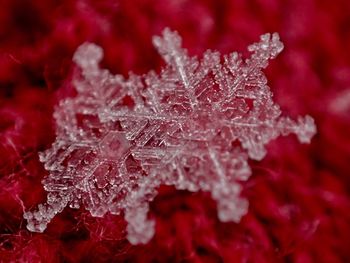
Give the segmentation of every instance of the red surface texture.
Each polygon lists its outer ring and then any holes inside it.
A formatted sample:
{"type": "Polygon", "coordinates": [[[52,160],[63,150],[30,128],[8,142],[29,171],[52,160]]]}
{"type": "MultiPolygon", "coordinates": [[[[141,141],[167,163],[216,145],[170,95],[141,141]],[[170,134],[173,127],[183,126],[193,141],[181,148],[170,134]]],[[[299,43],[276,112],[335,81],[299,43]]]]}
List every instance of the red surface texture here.
{"type": "Polygon", "coordinates": [[[2,0],[0,4],[0,262],[299,262],[350,262],[350,51],[350,2],[345,0],[284,0],[225,0],[150,0],[56,1],[2,0]],[[159,69],[163,63],[151,44],[151,36],[160,34],[165,26],[178,31],[191,55],[200,55],[207,49],[215,49],[223,53],[245,50],[247,45],[257,40],[264,32],[279,32],[286,49],[271,63],[266,72],[274,97],[286,114],[293,116],[309,114],[315,118],[318,132],[310,145],[300,145],[294,136],[278,139],[269,145],[267,155],[263,161],[250,163],[254,174],[244,186],[244,194],[250,202],[249,212],[240,223],[221,223],[216,217],[216,206],[207,193],[193,193],[177,191],[169,187],[160,187],[158,196],[151,206],[150,216],[156,220],[156,235],[147,245],[131,246],[125,238],[125,224],[123,217],[109,215],[103,218],[94,218],[85,209],[75,210],[67,208],[53,220],[43,234],[28,232],[22,213],[42,202],[47,197],[40,181],[47,173],[39,161],[37,153],[49,147],[56,137],[52,115],[54,107],[60,99],[74,94],[74,89],[69,81],[72,68],[72,56],[76,48],[85,41],[95,42],[106,50],[103,65],[115,73],[145,73],[151,69],[159,69]]]}

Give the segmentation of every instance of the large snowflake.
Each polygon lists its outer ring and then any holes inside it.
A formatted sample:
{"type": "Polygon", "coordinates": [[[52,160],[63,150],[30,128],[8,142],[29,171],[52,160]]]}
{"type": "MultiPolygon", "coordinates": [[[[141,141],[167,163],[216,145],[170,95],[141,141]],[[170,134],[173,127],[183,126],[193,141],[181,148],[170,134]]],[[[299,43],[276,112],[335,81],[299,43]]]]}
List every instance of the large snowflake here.
{"type": "Polygon", "coordinates": [[[240,182],[247,180],[251,173],[247,161],[248,157],[259,161],[266,155],[265,145],[277,136],[295,133],[301,142],[308,143],[316,131],[313,119],[307,116],[296,121],[281,116],[280,108],[272,100],[272,94],[262,71],[267,65],[269,60],[282,51],[283,46],[277,33],[261,35],[261,41],[248,47],[252,57],[244,61],[237,52],[221,57],[218,52],[207,51],[200,61],[195,57],[189,57],[181,45],[181,40],[177,33],[165,28],[162,37],[154,37],[153,43],[167,64],[159,75],[152,71],[143,77],[131,74],[127,80],[120,75],[111,75],[108,71],[98,68],[104,51],[94,44],[86,43],[78,48],[73,59],[79,68],[73,80],[78,92],[77,97],[62,100],[54,112],[57,128],[57,137],[51,148],[40,154],[40,158],[49,174],[42,182],[47,193],[47,203],[40,204],[37,211],[23,214],[28,221],[27,228],[32,231],[43,232],[51,219],[68,205],[76,209],[82,204],[95,216],[101,217],[108,212],[115,214],[124,212],[127,223],[128,240],[134,244],[148,242],[154,234],[154,222],[148,219],[149,203],[155,196],[160,185],[172,185],[176,188],[195,192],[201,190],[210,192],[218,207],[218,217],[222,222],[231,221],[238,222],[247,211],[248,201],[240,197],[241,190],[240,182]]]}

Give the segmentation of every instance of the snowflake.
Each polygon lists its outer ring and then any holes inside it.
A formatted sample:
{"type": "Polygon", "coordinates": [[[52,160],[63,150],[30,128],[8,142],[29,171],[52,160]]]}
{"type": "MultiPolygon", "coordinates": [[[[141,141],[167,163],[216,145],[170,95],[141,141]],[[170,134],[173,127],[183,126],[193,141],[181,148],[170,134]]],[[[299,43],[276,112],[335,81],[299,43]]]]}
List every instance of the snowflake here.
{"type": "Polygon", "coordinates": [[[188,56],[187,51],[181,47],[181,39],[177,33],[165,28],[162,37],[154,37],[153,43],[167,64],[159,75],[152,71],[144,76],[131,75],[126,80],[120,75],[112,75],[106,70],[98,68],[104,51],[94,43],[84,43],[78,48],[73,59],[78,67],[73,80],[78,93],[76,97],[61,100],[54,113],[57,129],[57,137],[51,148],[40,154],[40,158],[49,174],[42,182],[47,193],[47,203],[39,205],[37,211],[24,213],[30,231],[43,232],[51,219],[68,205],[72,208],[79,208],[82,203],[93,216],[101,217],[108,213],[119,214],[123,211],[127,224],[128,239],[132,244],[146,243],[154,236],[155,223],[147,217],[150,203],[154,198],[160,185],[172,185],[179,189],[195,192],[202,190],[210,192],[218,207],[218,217],[223,222],[231,221],[238,222],[247,211],[248,201],[241,197],[241,182],[247,180],[251,174],[247,159],[261,160],[266,154],[265,145],[280,135],[296,134],[301,142],[308,143],[316,131],[313,119],[307,116],[296,121],[281,116],[280,108],[272,100],[272,95],[262,70],[268,65],[268,61],[282,51],[283,46],[277,33],[261,35],[261,41],[248,47],[251,57],[244,60],[237,52],[221,57],[218,52],[206,51],[201,60],[188,56]]]}

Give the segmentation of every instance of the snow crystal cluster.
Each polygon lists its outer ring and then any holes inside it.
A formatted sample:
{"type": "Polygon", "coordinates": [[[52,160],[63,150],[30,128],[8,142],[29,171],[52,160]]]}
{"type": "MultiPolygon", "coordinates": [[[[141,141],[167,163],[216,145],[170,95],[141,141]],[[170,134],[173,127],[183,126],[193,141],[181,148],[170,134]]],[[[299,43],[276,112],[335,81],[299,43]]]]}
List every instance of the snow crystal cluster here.
{"type": "Polygon", "coordinates": [[[301,117],[296,121],[281,116],[280,108],[272,100],[272,95],[262,70],[268,65],[268,61],[282,51],[283,46],[277,33],[262,35],[260,41],[248,47],[251,57],[245,60],[236,52],[222,57],[218,52],[206,51],[202,59],[188,56],[187,51],[181,47],[181,39],[177,33],[165,28],[162,37],[153,37],[153,43],[167,64],[159,74],[152,71],[144,76],[130,75],[128,80],[98,67],[104,53],[100,46],[90,43],[84,43],[77,50],[73,59],[78,68],[73,81],[78,93],[76,97],[61,100],[54,113],[57,129],[57,137],[51,148],[40,154],[40,158],[49,174],[42,182],[47,193],[47,203],[39,205],[37,211],[24,213],[30,231],[43,232],[52,218],[66,207],[79,208],[82,204],[93,216],[102,217],[107,213],[116,214],[124,213],[127,224],[127,238],[133,244],[146,243],[154,236],[155,222],[148,218],[149,202],[153,200],[160,185],[172,185],[179,189],[191,191],[208,191],[217,202],[219,219],[223,222],[231,221],[238,222],[247,211],[248,201],[240,197],[241,189],[240,182],[247,180],[251,173],[247,159],[261,160],[266,154],[265,145],[279,135],[296,134],[301,142],[308,143],[316,131],[313,119],[309,116],[301,117]]]}

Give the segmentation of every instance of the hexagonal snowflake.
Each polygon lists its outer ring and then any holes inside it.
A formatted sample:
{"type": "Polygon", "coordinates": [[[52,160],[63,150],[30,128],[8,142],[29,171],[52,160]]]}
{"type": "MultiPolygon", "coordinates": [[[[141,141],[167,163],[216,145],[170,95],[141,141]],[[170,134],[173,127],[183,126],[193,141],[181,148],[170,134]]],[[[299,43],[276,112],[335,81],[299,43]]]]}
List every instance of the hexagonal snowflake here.
{"type": "Polygon", "coordinates": [[[48,192],[47,203],[39,205],[38,211],[25,213],[28,230],[42,232],[53,217],[67,206],[77,208],[82,204],[95,216],[102,216],[106,213],[118,214],[123,211],[127,222],[128,239],[132,244],[145,243],[154,235],[154,222],[147,218],[148,204],[155,197],[157,188],[162,184],[173,185],[178,189],[193,191],[209,191],[218,205],[218,215],[221,221],[238,221],[247,212],[248,202],[240,197],[241,187],[239,182],[248,179],[251,173],[247,161],[248,157],[259,160],[266,155],[264,145],[281,134],[295,133],[301,142],[309,142],[316,130],[312,117],[299,118],[297,122],[281,116],[280,108],[272,101],[272,95],[262,70],[284,47],[277,34],[261,36],[261,41],[248,47],[252,57],[244,60],[235,52],[222,58],[218,52],[207,51],[200,61],[195,57],[189,57],[181,45],[181,40],[177,33],[165,29],[162,37],[153,37],[154,44],[167,64],[159,75],[152,71],[143,77],[131,74],[128,80],[119,75],[112,76],[107,70],[100,69],[98,65],[103,55],[102,48],[88,42],[79,47],[74,56],[78,69],[73,80],[79,95],[61,101],[54,114],[57,126],[57,137],[51,148],[40,154],[40,158],[49,174],[43,181],[44,188],[48,192]]]}

